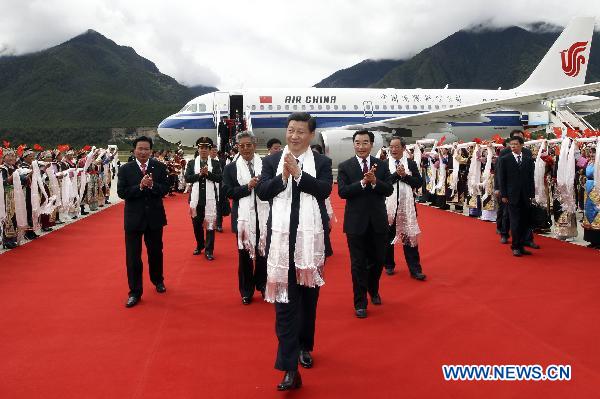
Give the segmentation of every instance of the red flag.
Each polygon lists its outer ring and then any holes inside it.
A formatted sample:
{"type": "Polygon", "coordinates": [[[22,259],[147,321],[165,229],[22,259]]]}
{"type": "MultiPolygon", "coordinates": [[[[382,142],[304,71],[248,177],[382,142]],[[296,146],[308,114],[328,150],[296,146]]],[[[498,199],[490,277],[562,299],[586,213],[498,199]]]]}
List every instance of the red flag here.
{"type": "Polygon", "coordinates": [[[65,144],[63,145],[58,145],[57,147],[58,151],[62,153],[63,152],[65,152],[69,150],[70,149],[69,145],[65,144]]]}
{"type": "Polygon", "coordinates": [[[0,148],[0,160],[2,158],[3,154],[3,148],[0,148]]]}
{"type": "Polygon", "coordinates": [[[82,149],[82,151],[86,151],[86,152],[90,150],[91,150],[91,146],[89,145],[85,145],[82,149]]]}
{"type": "Polygon", "coordinates": [[[9,148],[10,146],[10,142],[9,142],[5,140],[4,139],[3,144],[4,148],[9,148]]]}
{"type": "Polygon", "coordinates": [[[578,134],[576,130],[568,128],[567,131],[567,137],[572,138],[574,139],[578,137],[578,134]]]}
{"type": "Polygon", "coordinates": [[[34,144],[33,149],[36,151],[43,151],[44,149],[41,145],[37,144],[34,144]]]}
{"type": "Polygon", "coordinates": [[[478,144],[481,144],[482,142],[482,140],[481,139],[477,137],[478,138],[474,138],[473,141],[478,144]]]}
{"type": "Polygon", "coordinates": [[[260,102],[261,104],[268,103],[272,103],[272,96],[259,96],[260,102]]]}
{"type": "Polygon", "coordinates": [[[502,137],[498,134],[497,134],[492,137],[492,139],[493,141],[498,144],[503,144],[504,141],[502,137]]]}
{"type": "Polygon", "coordinates": [[[22,157],[25,147],[26,147],[25,144],[22,144],[18,146],[17,151],[18,152],[16,152],[19,157],[22,157]]]}
{"type": "Polygon", "coordinates": [[[438,146],[440,146],[445,142],[446,138],[445,134],[439,141],[438,144],[438,146]]]}
{"type": "Polygon", "coordinates": [[[554,127],[553,129],[554,133],[557,138],[561,138],[562,136],[562,128],[558,127],[554,127]]]}
{"type": "Polygon", "coordinates": [[[531,138],[531,133],[529,131],[525,130],[523,133],[525,141],[526,140],[530,140],[531,138]]]}

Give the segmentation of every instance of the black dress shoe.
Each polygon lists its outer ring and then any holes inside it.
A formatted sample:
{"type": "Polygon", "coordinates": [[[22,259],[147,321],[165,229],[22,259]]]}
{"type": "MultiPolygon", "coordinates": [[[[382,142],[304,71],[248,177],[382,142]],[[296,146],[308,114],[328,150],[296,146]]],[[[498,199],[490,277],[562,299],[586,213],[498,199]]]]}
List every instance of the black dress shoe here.
{"type": "Polygon", "coordinates": [[[532,252],[529,251],[523,248],[521,249],[520,250],[521,254],[524,255],[532,255],[532,252]]]}
{"type": "Polygon", "coordinates": [[[303,368],[307,368],[308,369],[313,367],[313,359],[309,351],[301,350],[300,349],[299,356],[299,363],[303,368]]]}
{"type": "Polygon", "coordinates": [[[386,274],[391,276],[392,275],[394,274],[394,268],[387,268],[386,266],[385,270],[386,274]]]}
{"type": "Polygon", "coordinates": [[[164,293],[166,292],[166,288],[164,284],[165,283],[160,283],[156,285],[156,291],[159,293],[164,293]]]}
{"type": "Polygon", "coordinates": [[[508,242],[508,237],[504,235],[502,235],[500,241],[501,244],[507,244],[508,242]]]}
{"type": "Polygon", "coordinates": [[[37,239],[40,236],[35,233],[36,232],[31,231],[27,231],[24,236],[28,239],[31,240],[37,239]]]}
{"type": "Polygon", "coordinates": [[[379,294],[377,294],[373,296],[372,295],[371,300],[373,305],[381,305],[382,303],[381,298],[379,294]]]}
{"type": "Polygon", "coordinates": [[[302,386],[302,382],[300,374],[297,370],[293,371],[286,371],[283,380],[277,386],[277,391],[283,391],[300,388],[302,386]]]}
{"type": "Polygon", "coordinates": [[[205,256],[207,260],[212,261],[215,259],[212,253],[207,251],[206,253],[205,251],[205,256]]]}
{"type": "Polygon", "coordinates": [[[44,232],[50,232],[54,230],[50,227],[43,227],[42,230],[44,232]]]}
{"type": "Polygon", "coordinates": [[[193,252],[193,255],[200,255],[202,253],[202,249],[200,249],[196,248],[193,252]]]}
{"type": "Polygon", "coordinates": [[[17,247],[19,245],[15,242],[4,242],[3,244],[3,248],[8,249],[13,249],[17,247]]]}
{"type": "Polygon", "coordinates": [[[140,300],[140,298],[135,296],[129,296],[125,306],[128,308],[130,308],[136,305],[140,300]]]}
{"type": "Polygon", "coordinates": [[[65,223],[66,222],[64,222],[60,220],[56,220],[55,223],[55,225],[61,225],[65,223]]]}
{"type": "Polygon", "coordinates": [[[366,309],[356,309],[355,314],[357,318],[365,318],[367,317],[367,313],[366,309]]]}
{"type": "Polygon", "coordinates": [[[540,249],[540,246],[537,244],[533,242],[529,241],[524,243],[524,246],[527,247],[534,249],[540,249]]]}
{"type": "Polygon", "coordinates": [[[512,252],[513,256],[517,257],[521,257],[522,255],[521,251],[518,249],[513,249],[512,252]]]}
{"type": "Polygon", "coordinates": [[[87,215],[90,213],[86,211],[82,211],[81,214],[82,215],[87,215]]]}
{"type": "Polygon", "coordinates": [[[242,297],[242,304],[245,305],[249,305],[251,302],[251,297],[242,297]]]}
{"type": "Polygon", "coordinates": [[[411,274],[411,277],[414,279],[421,281],[425,281],[426,279],[426,275],[422,273],[414,273],[416,274],[411,274]]]}

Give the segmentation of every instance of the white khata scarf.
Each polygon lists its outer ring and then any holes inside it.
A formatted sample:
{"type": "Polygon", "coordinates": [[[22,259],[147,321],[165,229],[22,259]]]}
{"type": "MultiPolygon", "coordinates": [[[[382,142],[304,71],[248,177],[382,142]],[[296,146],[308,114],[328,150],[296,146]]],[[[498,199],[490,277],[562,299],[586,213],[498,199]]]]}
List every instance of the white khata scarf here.
{"type": "MultiPolygon", "coordinates": [[[[214,182],[206,178],[205,187],[205,217],[204,219],[208,230],[213,230],[216,220],[216,194],[215,196],[216,187],[214,182]]],[[[198,213],[196,209],[199,201],[200,189],[200,182],[195,182],[192,187],[190,206],[192,217],[196,217],[198,213]]],[[[194,169],[194,173],[199,174],[201,169],[200,165],[201,157],[198,155],[195,159],[194,169]]],[[[212,173],[212,163],[210,157],[207,160],[208,171],[212,173]]]]}
{"type": "Polygon", "coordinates": [[[2,233],[2,229],[4,220],[6,217],[5,200],[4,195],[4,191],[3,176],[0,170],[0,233],[2,233]]]}
{"type": "Polygon", "coordinates": [[[556,196],[561,204],[563,211],[573,213],[576,211],[576,206],[574,188],[573,182],[575,178],[575,153],[576,143],[567,137],[565,137],[562,142],[558,161],[557,178],[557,191],[556,196]]]}
{"type": "MultiPolygon", "coordinates": [[[[250,195],[239,199],[238,217],[237,226],[238,248],[247,250],[251,258],[255,259],[256,235],[257,228],[256,221],[256,215],[258,215],[259,230],[260,234],[258,245],[258,256],[264,256],[265,254],[267,231],[267,223],[269,214],[270,206],[267,201],[262,201],[256,197],[254,188],[250,195]]],[[[237,177],[238,183],[242,186],[248,184],[251,179],[251,174],[246,160],[239,156],[236,161],[237,177]]],[[[253,165],[254,172],[259,174],[262,169],[262,161],[259,155],[254,154],[253,165]]]]}
{"type": "MultiPolygon", "coordinates": [[[[386,206],[388,217],[388,223],[390,226],[396,223],[396,234],[391,244],[401,243],[413,247],[418,246],[418,236],[421,232],[418,223],[416,213],[412,188],[406,183],[399,181],[393,185],[394,193],[386,198],[386,206]]],[[[400,161],[408,175],[413,175],[409,168],[407,158],[405,153],[400,161]]],[[[391,174],[396,173],[396,161],[392,156],[388,161],[389,169],[391,174]]]]}
{"type": "Polygon", "coordinates": [[[476,144],[474,149],[469,167],[467,182],[468,186],[468,192],[470,196],[475,196],[480,194],[479,187],[480,189],[481,175],[481,162],[479,158],[479,144],[476,144]]]}
{"type": "Polygon", "coordinates": [[[480,193],[483,193],[481,200],[483,201],[487,199],[488,197],[492,195],[493,185],[491,186],[488,184],[491,177],[491,168],[493,160],[493,151],[491,146],[487,148],[486,161],[482,177],[482,181],[480,185],[480,193]]]}
{"type": "Polygon", "coordinates": [[[541,158],[546,145],[546,140],[542,140],[542,142],[539,147],[535,163],[534,174],[535,199],[535,203],[539,206],[546,208],[548,207],[547,199],[547,191],[546,186],[544,181],[546,165],[545,161],[541,158]]]}
{"type": "MultiPolygon", "coordinates": [[[[298,223],[294,259],[296,271],[297,284],[309,287],[322,286],[324,282],[321,273],[325,258],[325,250],[324,233],[319,206],[315,197],[304,192],[300,192],[299,225],[298,223]]],[[[291,214],[293,177],[289,176],[287,182],[286,189],[274,198],[272,204],[272,214],[271,239],[267,261],[267,281],[265,299],[268,302],[288,303],[289,240],[290,234],[290,218],[291,214]]],[[[313,152],[309,149],[304,153],[303,173],[316,177],[316,171],[313,152]]],[[[287,145],[283,150],[277,170],[276,175],[282,174],[285,157],[289,151],[287,145]]]]}
{"type": "Polygon", "coordinates": [[[25,231],[28,227],[25,193],[21,183],[21,174],[27,174],[32,171],[28,169],[18,168],[13,174],[13,187],[14,191],[15,211],[16,218],[17,222],[17,226],[20,231],[25,231]]]}
{"type": "Polygon", "coordinates": [[[452,155],[453,160],[452,165],[452,174],[450,180],[450,188],[452,191],[452,197],[457,190],[460,164],[459,160],[460,158],[461,149],[454,147],[452,155]]]}

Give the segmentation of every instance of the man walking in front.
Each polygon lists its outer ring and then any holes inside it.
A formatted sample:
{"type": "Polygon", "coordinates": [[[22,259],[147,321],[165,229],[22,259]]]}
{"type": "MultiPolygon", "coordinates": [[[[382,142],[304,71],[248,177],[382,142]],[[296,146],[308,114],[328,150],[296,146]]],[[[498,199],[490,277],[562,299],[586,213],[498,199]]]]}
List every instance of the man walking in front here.
{"type": "Polygon", "coordinates": [[[298,388],[303,384],[298,370],[298,361],[305,369],[313,366],[313,360],[310,352],[313,350],[317,304],[320,286],[324,284],[322,272],[326,256],[332,255],[327,225],[329,221],[325,201],[332,189],[332,172],[330,159],[311,150],[309,146],[315,135],[316,120],[306,113],[293,113],[288,118],[286,137],[287,145],[283,151],[270,155],[263,159],[261,176],[256,189],[259,199],[272,203],[267,228],[267,281],[265,295],[266,301],[275,303],[276,319],[276,332],[279,343],[275,368],[285,372],[282,382],[277,386],[278,391],[298,388]]]}
{"type": "Polygon", "coordinates": [[[163,274],[163,228],[167,223],[165,212],[162,199],[169,191],[166,166],[162,163],[150,158],[153,143],[151,138],[140,136],[133,141],[135,159],[121,166],[119,170],[117,192],[119,197],[125,200],[124,219],[127,273],[129,288],[129,296],[125,307],[134,307],[140,300],[143,292],[142,285],[142,275],[143,265],[141,255],[143,237],[147,250],[150,278],[158,293],[166,293],[163,274]]]}

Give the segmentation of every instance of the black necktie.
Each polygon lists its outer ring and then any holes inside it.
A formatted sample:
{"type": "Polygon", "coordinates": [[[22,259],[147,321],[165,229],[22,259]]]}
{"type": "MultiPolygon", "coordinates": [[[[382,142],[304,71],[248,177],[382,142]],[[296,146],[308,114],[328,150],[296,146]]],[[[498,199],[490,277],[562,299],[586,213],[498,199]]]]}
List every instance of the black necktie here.
{"type": "Polygon", "coordinates": [[[253,162],[251,161],[247,161],[248,167],[252,178],[256,177],[255,176],[255,172],[253,166],[253,162]]]}
{"type": "Polygon", "coordinates": [[[521,160],[521,155],[517,155],[517,162],[520,167],[522,161],[521,160]]]}
{"type": "Polygon", "coordinates": [[[363,165],[362,169],[364,175],[365,174],[369,172],[367,161],[366,157],[364,160],[363,158],[363,165]]]}

